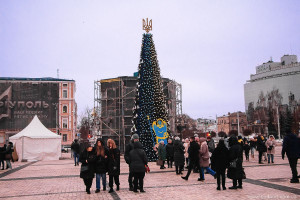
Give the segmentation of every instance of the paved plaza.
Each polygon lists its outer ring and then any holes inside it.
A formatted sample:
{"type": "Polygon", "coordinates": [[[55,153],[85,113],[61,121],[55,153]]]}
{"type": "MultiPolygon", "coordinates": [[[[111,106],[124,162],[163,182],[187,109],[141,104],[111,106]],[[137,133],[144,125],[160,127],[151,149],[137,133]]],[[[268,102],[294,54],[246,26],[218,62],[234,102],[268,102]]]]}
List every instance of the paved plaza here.
{"type": "Polygon", "coordinates": [[[123,158],[121,159],[120,191],[109,193],[101,190],[100,193],[95,194],[95,178],[92,186],[90,195],[86,194],[83,180],[79,178],[79,173],[80,167],[75,166],[69,154],[63,154],[63,160],[55,161],[44,161],[23,163],[19,162],[13,163],[13,170],[1,170],[0,179],[0,199],[66,199],[174,199],[240,199],[300,199],[300,184],[294,184],[290,183],[291,173],[287,158],[282,161],[280,153],[281,147],[276,147],[275,163],[270,165],[266,164],[258,165],[256,151],[255,160],[250,157],[250,162],[244,160],[244,165],[247,178],[243,184],[243,189],[231,191],[227,188],[233,184],[231,180],[227,179],[226,184],[227,190],[216,191],[216,180],[210,175],[206,173],[204,182],[197,181],[199,174],[192,173],[188,181],[182,180],[179,175],[175,174],[174,168],[161,169],[154,163],[149,163],[151,172],[146,174],[144,188],[147,193],[133,193],[128,190],[128,167],[123,158]]]}

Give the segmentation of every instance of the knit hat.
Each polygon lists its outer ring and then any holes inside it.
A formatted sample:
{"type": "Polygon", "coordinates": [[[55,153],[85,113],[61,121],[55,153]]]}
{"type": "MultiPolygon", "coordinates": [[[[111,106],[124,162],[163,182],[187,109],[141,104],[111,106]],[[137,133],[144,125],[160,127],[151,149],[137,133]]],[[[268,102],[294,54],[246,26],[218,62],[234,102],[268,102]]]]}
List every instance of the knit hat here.
{"type": "Polygon", "coordinates": [[[139,135],[137,134],[133,134],[131,138],[131,140],[138,139],[139,139],[139,135]]]}

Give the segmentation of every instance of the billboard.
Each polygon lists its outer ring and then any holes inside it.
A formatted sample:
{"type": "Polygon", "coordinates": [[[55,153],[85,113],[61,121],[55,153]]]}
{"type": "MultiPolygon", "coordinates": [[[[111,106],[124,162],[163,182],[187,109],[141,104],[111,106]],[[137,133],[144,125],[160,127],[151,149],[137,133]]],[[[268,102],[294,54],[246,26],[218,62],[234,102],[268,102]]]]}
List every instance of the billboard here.
{"type": "Polygon", "coordinates": [[[7,81],[0,83],[0,129],[22,129],[26,127],[30,122],[35,115],[37,115],[43,124],[48,128],[56,128],[56,116],[59,116],[58,110],[56,114],[56,107],[58,107],[59,99],[59,84],[50,82],[21,82],[7,81]]]}

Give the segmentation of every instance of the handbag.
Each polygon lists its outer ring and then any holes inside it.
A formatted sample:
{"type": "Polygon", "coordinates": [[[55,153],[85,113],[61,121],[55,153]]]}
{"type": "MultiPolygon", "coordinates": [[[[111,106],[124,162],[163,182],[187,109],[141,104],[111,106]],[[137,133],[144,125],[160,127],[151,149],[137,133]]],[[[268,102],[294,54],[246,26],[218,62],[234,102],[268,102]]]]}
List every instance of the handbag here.
{"type": "Polygon", "coordinates": [[[146,173],[150,172],[150,169],[148,165],[145,165],[145,171],[146,173]]]}
{"type": "Polygon", "coordinates": [[[273,148],[273,146],[269,146],[268,149],[270,152],[273,148]]]}
{"type": "Polygon", "coordinates": [[[160,166],[163,165],[163,160],[158,159],[156,162],[156,164],[160,166]]]}
{"type": "Polygon", "coordinates": [[[11,160],[12,158],[11,154],[5,154],[5,160],[11,160]]]}
{"type": "Polygon", "coordinates": [[[229,167],[232,168],[236,168],[237,163],[237,159],[235,159],[231,162],[229,162],[229,167]]]}
{"type": "Polygon", "coordinates": [[[87,165],[81,165],[80,173],[81,172],[82,173],[83,172],[87,172],[89,170],[89,166],[87,165]]]}

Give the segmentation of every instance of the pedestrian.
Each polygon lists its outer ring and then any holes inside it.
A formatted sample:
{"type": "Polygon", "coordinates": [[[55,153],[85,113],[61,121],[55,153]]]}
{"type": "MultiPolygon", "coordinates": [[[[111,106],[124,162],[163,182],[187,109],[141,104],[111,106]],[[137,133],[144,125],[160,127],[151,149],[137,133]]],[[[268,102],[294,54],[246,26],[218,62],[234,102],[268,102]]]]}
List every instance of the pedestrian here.
{"type": "Polygon", "coordinates": [[[264,138],[260,133],[257,138],[257,150],[259,153],[259,164],[263,164],[262,159],[263,153],[267,151],[267,149],[265,143],[265,142],[264,138]]]}
{"type": "Polygon", "coordinates": [[[6,145],[2,146],[4,147],[0,147],[0,168],[2,163],[2,167],[1,170],[4,170],[4,166],[5,168],[4,163],[5,157],[6,145]]]}
{"type": "Polygon", "coordinates": [[[257,137],[256,136],[251,138],[250,139],[250,143],[249,141],[250,144],[251,156],[254,160],[255,149],[256,150],[257,137]]]}
{"type": "MultiPolygon", "coordinates": [[[[199,144],[195,141],[195,137],[193,136],[191,137],[190,138],[190,145],[188,150],[189,156],[189,160],[188,171],[186,175],[187,176],[182,176],[181,178],[185,180],[188,180],[190,174],[192,170],[196,167],[199,169],[200,169],[199,160],[199,152],[200,148],[199,144]]],[[[199,170],[200,176],[201,178],[202,171],[203,170],[199,170]]]]}
{"type": "Polygon", "coordinates": [[[212,140],[211,136],[207,136],[207,141],[208,149],[210,153],[210,156],[212,154],[215,149],[215,143],[213,139],[212,140]]]}
{"type": "Polygon", "coordinates": [[[268,160],[268,164],[270,164],[270,160],[273,164],[274,163],[274,159],[275,149],[276,143],[275,139],[273,135],[270,135],[268,140],[266,141],[267,153],[268,160]]]}
{"type": "Polygon", "coordinates": [[[80,150],[80,146],[77,139],[74,139],[73,143],[71,145],[71,149],[73,152],[74,162],[75,162],[74,166],[79,165],[79,160],[80,150]]]}
{"type": "Polygon", "coordinates": [[[188,152],[189,146],[189,140],[190,139],[186,138],[184,144],[183,145],[185,149],[184,148],[185,153],[184,153],[186,165],[186,168],[188,168],[189,162],[189,156],[188,152]]]}
{"type": "Polygon", "coordinates": [[[299,178],[297,170],[297,166],[298,160],[300,156],[300,138],[296,136],[297,135],[288,130],[287,135],[284,137],[282,149],[282,159],[284,159],[286,153],[292,173],[292,178],[290,181],[290,183],[299,183],[299,178]]]}
{"type": "Polygon", "coordinates": [[[106,178],[107,166],[108,150],[105,146],[103,140],[99,138],[98,138],[95,145],[94,149],[96,154],[95,168],[96,178],[96,188],[95,193],[99,193],[100,191],[101,184],[101,180],[102,178],[103,191],[106,191],[106,178]]]}
{"type": "Polygon", "coordinates": [[[200,176],[198,180],[200,181],[204,181],[205,180],[204,173],[204,169],[210,174],[213,176],[217,175],[215,174],[217,173],[210,168],[209,167],[209,163],[210,155],[209,148],[207,144],[206,139],[203,137],[202,137],[199,139],[200,143],[199,158],[200,168],[200,172],[201,170],[200,176]]]}
{"type": "Polygon", "coordinates": [[[220,188],[221,176],[222,178],[222,186],[223,190],[226,190],[225,181],[226,181],[225,172],[229,162],[229,151],[225,144],[223,139],[221,139],[218,144],[213,153],[212,152],[211,163],[211,168],[216,172],[217,182],[217,190],[218,190],[222,189],[220,188]]]}
{"type": "Polygon", "coordinates": [[[173,142],[171,138],[168,139],[168,144],[166,146],[166,153],[168,168],[172,168],[172,164],[174,160],[174,149],[173,142]]]}
{"type": "Polygon", "coordinates": [[[174,146],[174,159],[176,171],[176,175],[183,174],[182,171],[183,171],[185,159],[184,154],[184,150],[185,148],[180,140],[180,138],[179,137],[175,137],[174,146]]]}
{"type": "Polygon", "coordinates": [[[11,170],[12,168],[11,162],[12,158],[13,144],[14,143],[10,142],[9,143],[6,148],[6,151],[4,152],[5,156],[6,165],[6,169],[10,168],[11,170]]]}
{"type": "Polygon", "coordinates": [[[249,160],[249,156],[250,146],[247,140],[245,140],[243,148],[245,153],[245,157],[248,162],[249,160]]]}
{"type": "Polygon", "coordinates": [[[87,194],[91,194],[90,189],[92,185],[93,180],[95,171],[95,165],[96,155],[90,143],[88,143],[86,147],[80,155],[79,158],[79,162],[81,162],[82,163],[80,173],[80,178],[82,178],[86,187],[86,190],[87,194]]]}
{"type": "Polygon", "coordinates": [[[242,162],[243,151],[240,144],[239,144],[237,139],[235,136],[231,136],[229,139],[229,148],[230,146],[229,153],[229,167],[227,173],[227,177],[233,180],[233,186],[228,188],[231,189],[235,189],[239,188],[242,189],[242,180],[244,177],[244,173],[243,169],[242,162]],[[238,182],[238,186],[237,184],[238,182]]]}
{"type": "Polygon", "coordinates": [[[113,187],[113,182],[114,180],[117,187],[116,190],[119,191],[120,181],[119,183],[120,167],[120,150],[117,148],[115,143],[114,140],[110,139],[107,140],[107,145],[109,149],[108,154],[108,168],[109,182],[109,186],[110,188],[109,193],[110,193],[114,192],[113,187]]]}
{"type": "Polygon", "coordinates": [[[129,156],[129,164],[130,172],[133,174],[134,178],[133,185],[134,183],[133,190],[135,192],[139,192],[137,191],[139,188],[140,192],[144,192],[146,192],[145,191],[143,187],[144,185],[143,180],[145,176],[145,165],[149,164],[148,163],[147,157],[145,152],[142,147],[142,144],[138,141],[137,141],[133,143],[134,149],[130,151],[129,156]]]}
{"type": "MultiPolygon", "coordinates": [[[[130,151],[134,149],[134,142],[138,142],[139,140],[139,135],[137,134],[133,134],[129,143],[126,145],[125,150],[124,156],[125,160],[128,165],[130,164],[129,161],[130,161],[129,159],[129,155],[130,151]]],[[[129,168],[128,184],[129,182],[129,191],[133,191],[133,173],[129,171],[131,170],[129,168]]]]}
{"type": "Polygon", "coordinates": [[[159,143],[158,149],[157,153],[158,151],[158,159],[161,160],[162,160],[162,166],[161,164],[160,169],[165,169],[166,167],[164,166],[166,158],[166,148],[164,144],[164,142],[162,139],[159,143]]]}

